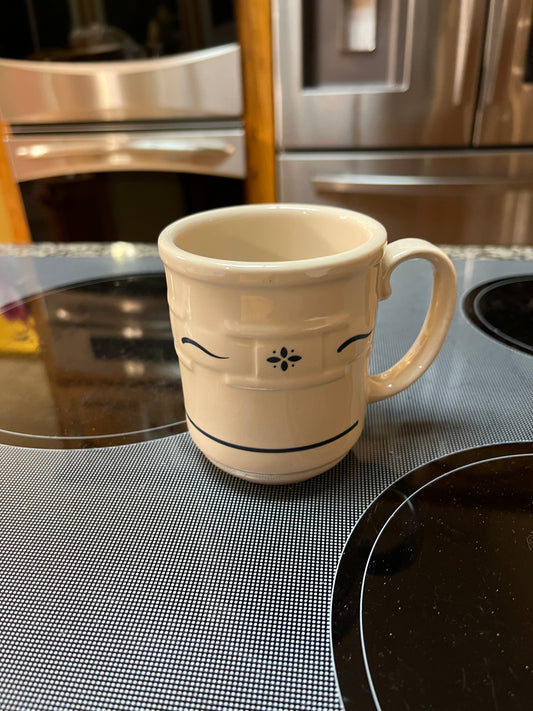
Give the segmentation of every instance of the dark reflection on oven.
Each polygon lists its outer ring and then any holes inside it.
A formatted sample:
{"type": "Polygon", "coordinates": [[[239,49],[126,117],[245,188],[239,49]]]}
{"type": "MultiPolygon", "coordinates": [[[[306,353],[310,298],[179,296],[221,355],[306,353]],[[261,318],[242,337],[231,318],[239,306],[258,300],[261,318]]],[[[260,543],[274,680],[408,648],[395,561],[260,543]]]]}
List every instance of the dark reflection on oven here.
{"type": "Polygon", "coordinates": [[[138,275],[83,283],[23,300],[4,309],[0,321],[2,329],[0,383],[4,404],[0,411],[0,441],[24,446],[77,447],[99,446],[151,439],[186,429],[178,359],[175,353],[168,315],[164,275],[138,275]]]}
{"type": "Polygon", "coordinates": [[[0,46],[1,56],[13,59],[30,59],[40,61],[86,62],[131,60],[172,55],[234,42],[236,38],[235,14],[232,0],[207,0],[203,2],[184,0],[146,0],[139,3],[128,0],[27,0],[23,2],[6,3],[3,9],[0,30],[0,46]]]}
{"type": "Polygon", "coordinates": [[[159,232],[170,222],[192,213],[225,206],[242,204],[245,200],[243,180],[216,176],[179,173],[128,171],[113,173],[95,173],[60,176],[21,183],[20,187],[33,241],[70,242],[119,241],[155,243],[159,232]]]}

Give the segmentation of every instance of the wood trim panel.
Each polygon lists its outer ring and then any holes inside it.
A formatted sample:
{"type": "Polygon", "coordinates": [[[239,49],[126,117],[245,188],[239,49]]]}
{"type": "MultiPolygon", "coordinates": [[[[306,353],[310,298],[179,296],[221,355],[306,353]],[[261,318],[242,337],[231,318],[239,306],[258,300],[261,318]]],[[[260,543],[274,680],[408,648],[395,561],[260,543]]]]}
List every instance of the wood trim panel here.
{"type": "Polygon", "coordinates": [[[8,127],[0,121],[0,243],[28,243],[32,242],[19,189],[17,184],[13,177],[5,145],[5,138],[9,133],[8,127]]]}
{"type": "Polygon", "coordinates": [[[236,0],[236,8],[242,60],[244,111],[247,159],[247,201],[253,203],[276,202],[275,144],[274,125],[272,51],[271,8],[271,0],[236,0]]]}

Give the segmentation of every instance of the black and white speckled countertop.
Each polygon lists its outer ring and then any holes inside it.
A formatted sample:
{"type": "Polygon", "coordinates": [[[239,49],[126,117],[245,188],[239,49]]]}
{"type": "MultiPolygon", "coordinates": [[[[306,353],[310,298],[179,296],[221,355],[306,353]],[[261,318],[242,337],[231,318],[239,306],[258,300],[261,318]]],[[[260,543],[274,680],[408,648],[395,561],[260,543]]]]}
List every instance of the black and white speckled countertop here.
{"type": "MultiPolygon", "coordinates": [[[[133,258],[138,257],[152,257],[158,255],[157,244],[120,242],[92,243],[58,243],[44,242],[20,245],[16,244],[0,244],[0,256],[59,257],[104,257],[108,256],[133,258]]],[[[533,246],[502,246],[498,245],[476,246],[438,245],[453,259],[493,259],[516,260],[533,260],[533,246]]]]}

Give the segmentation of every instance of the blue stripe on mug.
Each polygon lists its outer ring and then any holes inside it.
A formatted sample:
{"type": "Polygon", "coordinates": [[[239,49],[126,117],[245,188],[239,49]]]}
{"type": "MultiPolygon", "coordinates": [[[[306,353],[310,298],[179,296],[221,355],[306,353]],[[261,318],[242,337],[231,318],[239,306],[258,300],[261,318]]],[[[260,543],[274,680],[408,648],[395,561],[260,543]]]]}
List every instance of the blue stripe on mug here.
{"type": "Polygon", "coordinates": [[[181,344],[188,344],[192,345],[196,347],[208,355],[214,358],[219,359],[227,359],[230,357],[225,356],[221,356],[214,354],[208,350],[203,346],[197,342],[192,339],[184,336],[181,340],[181,344]]]}
{"type": "Polygon", "coordinates": [[[328,439],[308,445],[286,448],[263,448],[240,445],[228,442],[210,434],[198,426],[190,417],[186,412],[187,419],[201,434],[218,443],[238,450],[251,452],[272,454],[283,453],[290,453],[304,451],[321,447],[331,443],[343,437],[353,430],[358,424],[358,420],[342,432],[328,439]]]}
{"type": "Polygon", "coordinates": [[[365,334],[359,334],[352,337],[348,339],[340,345],[337,349],[337,353],[341,352],[352,343],[359,340],[364,339],[371,335],[372,331],[369,332],[365,334]]]}

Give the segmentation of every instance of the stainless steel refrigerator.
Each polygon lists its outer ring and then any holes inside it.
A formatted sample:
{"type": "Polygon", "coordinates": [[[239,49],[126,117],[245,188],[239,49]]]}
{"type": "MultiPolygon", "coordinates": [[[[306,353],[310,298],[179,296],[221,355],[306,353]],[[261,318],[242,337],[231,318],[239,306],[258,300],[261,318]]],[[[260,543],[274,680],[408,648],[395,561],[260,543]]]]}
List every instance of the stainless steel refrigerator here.
{"type": "Polygon", "coordinates": [[[274,0],[273,9],[278,196],[283,201],[341,205],[373,215],[386,225],[391,239],[414,235],[447,244],[533,244],[533,0],[301,0],[274,0]]]}

